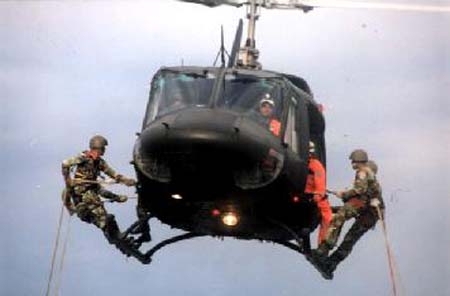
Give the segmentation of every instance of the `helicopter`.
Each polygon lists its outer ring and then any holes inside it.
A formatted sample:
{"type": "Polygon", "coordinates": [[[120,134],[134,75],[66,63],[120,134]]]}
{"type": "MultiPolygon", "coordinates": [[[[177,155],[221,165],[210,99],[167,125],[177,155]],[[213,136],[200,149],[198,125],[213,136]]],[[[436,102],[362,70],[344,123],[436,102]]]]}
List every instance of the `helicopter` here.
{"type": "Polygon", "coordinates": [[[143,263],[150,263],[154,254],[167,245],[200,236],[225,237],[272,242],[306,255],[311,251],[310,235],[317,227],[320,219],[316,205],[303,193],[308,173],[308,149],[310,141],[314,143],[319,160],[326,166],[325,119],[308,83],[301,77],[291,74],[265,70],[259,62],[259,52],[256,47],[255,28],[261,8],[274,9],[299,9],[306,13],[315,8],[314,1],[208,0],[179,0],[214,7],[223,4],[239,7],[247,5],[248,33],[247,38],[242,48],[243,22],[239,21],[230,55],[226,52],[223,42],[223,30],[220,52],[222,66],[181,66],[160,68],[152,79],[149,98],[141,129],[137,136],[133,152],[133,163],[137,176],[138,220],[124,232],[128,237],[150,230],[146,225],[152,217],[185,233],[160,242],[146,252],[140,252],[141,242],[132,245],[118,241],[117,246],[125,255],[133,256],[143,263]],[[266,102],[273,108],[269,117],[262,114],[261,109],[266,102]]]}

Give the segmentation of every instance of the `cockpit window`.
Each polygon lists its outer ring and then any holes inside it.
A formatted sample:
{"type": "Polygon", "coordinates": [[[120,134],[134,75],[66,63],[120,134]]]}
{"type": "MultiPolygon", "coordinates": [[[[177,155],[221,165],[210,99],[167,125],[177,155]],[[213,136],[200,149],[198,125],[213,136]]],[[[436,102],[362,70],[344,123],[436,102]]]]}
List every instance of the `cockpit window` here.
{"type": "Polygon", "coordinates": [[[242,114],[271,130],[274,135],[279,136],[281,128],[281,121],[283,109],[282,94],[280,83],[276,78],[262,78],[253,76],[237,74],[226,74],[224,84],[223,91],[217,103],[217,107],[222,108],[229,109],[242,114]]]}
{"type": "Polygon", "coordinates": [[[156,76],[153,82],[145,122],[145,126],[161,116],[189,107],[206,107],[208,104],[217,73],[207,72],[198,73],[192,72],[188,72],[184,73],[178,72],[165,71],[156,76]]]}

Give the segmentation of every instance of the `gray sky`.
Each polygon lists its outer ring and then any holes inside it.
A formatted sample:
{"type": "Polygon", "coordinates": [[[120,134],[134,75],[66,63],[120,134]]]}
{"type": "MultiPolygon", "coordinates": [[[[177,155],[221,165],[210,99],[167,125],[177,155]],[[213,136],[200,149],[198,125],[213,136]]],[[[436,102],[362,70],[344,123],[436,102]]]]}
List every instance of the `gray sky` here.
{"type": "MultiPolygon", "coordinates": [[[[2,143],[0,201],[0,295],[42,295],[45,290],[60,207],[60,192],[63,186],[59,162],[85,149],[89,136],[98,133],[104,134],[111,141],[106,158],[119,172],[133,176],[130,160],[136,132],[140,128],[148,95],[150,79],[160,66],[179,65],[182,59],[189,65],[211,65],[218,50],[220,24],[225,26],[226,40],[230,47],[238,19],[244,15],[244,9],[212,8],[161,0],[157,1],[85,2],[0,2],[0,138],[2,143]]],[[[388,209],[387,221],[392,245],[407,295],[450,295],[450,240],[449,197],[450,103],[450,14],[408,13],[356,10],[319,9],[307,14],[285,11],[264,11],[256,30],[262,65],[268,69],[298,74],[308,81],[318,100],[326,105],[329,188],[342,188],[350,184],[353,174],[347,160],[348,153],[355,148],[365,148],[380,165],[380,176],[388,209]]],[[[92,226],[73,218],[60,295],[322,295],[390,295],[387,263],[380,226],[366,235],[356,246],[351,256],[339,266],[333,281],[325,281],[303,258],[289,250],[266,243],[203,238],[171,246],[157,255],[152,264],[145,266],[124,257],[105,241],[101,233],[92,226]]],[[[134,221],[135,200],[123,205],[109,206],[123,228],[134,221]]],[[[153,220],[154,239],[158,241],[178,232],[153,220]]],[[[126,188],[115,187],[118,192],[133,193],[126,188]]]]}

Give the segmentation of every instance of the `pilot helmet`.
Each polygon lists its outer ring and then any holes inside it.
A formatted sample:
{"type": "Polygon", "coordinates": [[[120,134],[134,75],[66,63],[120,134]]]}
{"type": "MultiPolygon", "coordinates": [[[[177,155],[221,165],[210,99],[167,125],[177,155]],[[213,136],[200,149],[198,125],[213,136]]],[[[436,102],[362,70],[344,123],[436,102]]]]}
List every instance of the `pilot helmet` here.
{"type": "Polygon", "coordinates": [[[273,108],[275,107],[275,103],[273,99],[271,97],[269,93],[266,93],[260,101],[260,106],[262,106],[267,103],[268,104],[273,108]]]}
{"type": "Polygon", "coordinates": [[[309,142],[309,153],[315,153],[315,146],[314,142],[310,141],[309,142]]]}

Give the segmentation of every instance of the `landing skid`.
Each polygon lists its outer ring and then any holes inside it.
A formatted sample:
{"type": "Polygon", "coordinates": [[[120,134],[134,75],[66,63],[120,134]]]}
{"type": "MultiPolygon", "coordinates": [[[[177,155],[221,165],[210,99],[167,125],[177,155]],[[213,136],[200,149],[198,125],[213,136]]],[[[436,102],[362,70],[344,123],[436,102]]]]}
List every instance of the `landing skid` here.
{"type": "MultiPolygon", "coordinates": [[[[132,235],[138,227],[144,223],[148,223],[148,220],[153,216],[149,215],[142,219],[137,221],[131,225],[128,229],[115,239],[109,240],[111,244],[115,245],[120,251],[128,257],[132,256],[140,262],[144,264],[150,264],[155,253],[168,245],[182,241],[198,237],[206,236],[208,235],[193,232],[189,232],[169,238],[160,242],[145,252],[141,252],[140,248],[142,244],[139,239],[135,239],[132,235]]],[[[303,255],[320,274],[326,279],[332,279],[333,275],[328,272],[324,269],[323,264],[312,255],[311,251],[310,236],[306,231],[299,236],[295,235],[293,241],[277,240],[271,240],[263,239],[263,240],[281,245],[303,255]]]]}

